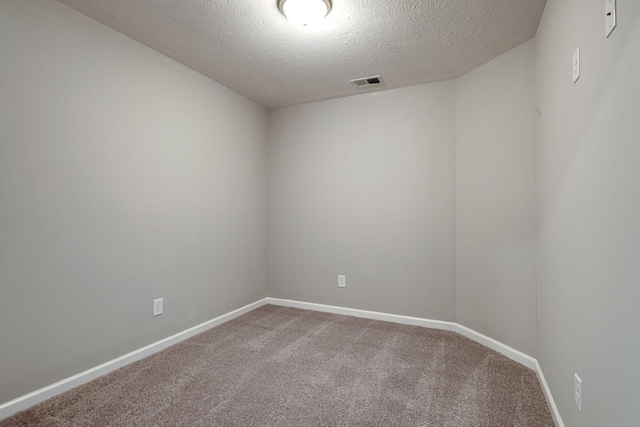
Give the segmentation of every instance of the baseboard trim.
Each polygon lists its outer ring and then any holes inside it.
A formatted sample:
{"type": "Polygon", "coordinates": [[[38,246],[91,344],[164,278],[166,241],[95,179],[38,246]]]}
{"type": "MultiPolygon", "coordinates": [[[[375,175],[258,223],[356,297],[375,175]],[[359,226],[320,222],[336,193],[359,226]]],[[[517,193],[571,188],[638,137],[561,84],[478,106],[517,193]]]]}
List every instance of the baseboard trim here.
{"type": "Polygon", "coordinates": [[[267,297],[267,304],[304,309],[335,314],[338,314],[370,319],[410,325],[428,327],[428,328],[453,331],[455,324],[451,322],[432,320],[407,316],[397,315],[371,311],[334,306],[283,299],[267,297]]]}
{"type": "Polygon", "coordinates": [[[129,364],[149,356],[191,337],[224,323],[267,304],[331,313],[384,321],[456,332],[474,341],[486,346],[535,371],[539,380],[557,427],[565,427],[538,361],[534,358],[469,328],[453,322],[442,321],[356,309],[283,299],[267,297],[200,324],[90,369],[0,405],[0,420],[10,416],[16,413],[129,364]]]}
{"type": "Polygon", "coordinates": [[[535,371],[540,382],[544,394],[557,427],[565,427],[537,359],[530,356],[472,329],[454,322],[440,321],[364,310],[284,299],[266,297],[267,304],[304,309],[384,321],[451,331],[455,332],[498,352],[511,359],[535,371]]]}
{"type": "Polygon", "coordinates": [[[546,399],[557,427],[565,427],[561,417],[557,406],[553,398],[550,390],[538,361],[534,359],[535,361],[535,370],[537,374],[538,378],[546,399]]]}
{"type": "Polygon", "coordinates": [[[175,344],[242,315],[266,304],[268,299],[264,298],[260,300],[190,328],[161,340],[75,375],[0,405],[0,420],[5,418],[73,388],[86,383],[117,369],[156,353],[175,344]]]}
{"type": "Polygon", "coordinates": [[[525,366],[530,369],[535,370],[536,359],[530,356],[487,336],[480,333],[472,329],[456,323],[455,326],[454,331],[461,335],[466,337],[487,347],[502,354],[507,357],[525,366]]]}

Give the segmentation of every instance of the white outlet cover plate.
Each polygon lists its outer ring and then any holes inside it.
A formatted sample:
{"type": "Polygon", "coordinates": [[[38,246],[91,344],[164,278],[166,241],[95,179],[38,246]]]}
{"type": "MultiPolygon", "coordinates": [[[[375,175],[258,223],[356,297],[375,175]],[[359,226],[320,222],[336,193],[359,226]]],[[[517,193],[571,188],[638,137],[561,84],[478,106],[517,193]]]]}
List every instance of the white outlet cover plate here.
{"type": "Polygon", "coordinates": [[[346,286],[346,276],[344,275],[338,275],[338,287],[345,288],[346,286]]]}
{"type": "Polygon", "coordinates": [[[574,373],[574,399],[577,406],[580,412],[582,412],[582,399],[581,401],[582,393],[582,381],[578,375],[574,373]]]}
{"type": "Polygon", "coordinates": [[[154,300],[153,311],[153,317],[163,314],[163,298],[159,298],[154,300]]]}
{"type": "Polygon", "coordinates": [[[576,83],[580,77],[580,48],[578,47],[574,53],[573,56],[573,82],[576,83]]]}
{"type": "Polygon", "coordinates": [[[609,37],[611,33],[615,28],[617,24],[616,9],[616,0],[605,0],[605,11],[606,17],[605,15],[606,33],[605,31],[606,37],[609,37]]]}

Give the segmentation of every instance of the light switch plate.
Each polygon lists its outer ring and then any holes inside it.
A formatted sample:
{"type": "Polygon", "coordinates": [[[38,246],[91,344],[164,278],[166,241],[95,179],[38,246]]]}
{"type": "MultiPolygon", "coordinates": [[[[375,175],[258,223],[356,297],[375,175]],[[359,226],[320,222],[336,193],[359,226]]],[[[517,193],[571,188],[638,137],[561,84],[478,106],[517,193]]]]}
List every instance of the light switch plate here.
{"type": "Polygon", "coordinates": [[[608,38],[617,25],[616,8],[616,0],[605,0],[605,9],[606,37],[608,38]]]}
{"type": "Polygon", "coordinates": [[[580,77],[580,50],[579,46],[575,52],[574,51],[573,58],[573,82],[576,83],[580,77]]]}

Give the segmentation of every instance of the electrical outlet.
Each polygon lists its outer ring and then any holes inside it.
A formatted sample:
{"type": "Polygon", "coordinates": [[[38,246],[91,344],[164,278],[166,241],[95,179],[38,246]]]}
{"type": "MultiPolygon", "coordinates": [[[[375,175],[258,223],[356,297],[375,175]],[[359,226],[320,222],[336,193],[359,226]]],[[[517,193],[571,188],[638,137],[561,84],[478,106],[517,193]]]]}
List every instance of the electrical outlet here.
{"type": "Polygon", "coordinates": [[[158,298],[160,299],[155,299],[153,305],[153,317],[163,314],[163,298],[158,298]]]}
{"type": "Polygon", "coordinates": [[[576,83],[580,77],[580,50],[579,46],[575,52],[574,51],[573,58],[573,82],[576,83]]]}
{"type": "Polygon", "coordinates": [[[347,287],[346,286],[346,276],[344,275],[338,275],[338,287],[343,288],[347,287]]]}
{"type": "Polygon", "coordinates": [[[574,373],[574,399],[577,406],[580,412],[582,412],[582,381],[578,375],[574,373]]]}
{"type": "Polygon", "coordinates": [[[608,38],[617,25],[616,8],[616,0],[605,0],[605,34],[607,38],[608,38]]]}

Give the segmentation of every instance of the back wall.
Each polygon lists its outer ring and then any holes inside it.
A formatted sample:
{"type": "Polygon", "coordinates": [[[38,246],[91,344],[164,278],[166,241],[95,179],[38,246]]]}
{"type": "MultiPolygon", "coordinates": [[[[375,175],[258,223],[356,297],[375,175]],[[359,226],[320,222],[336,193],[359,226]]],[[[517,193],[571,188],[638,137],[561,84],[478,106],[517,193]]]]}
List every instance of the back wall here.
{"type": "Polygon", "coordinates": [[[268,296],[450,321],[454,319],[454,229],[455,93],[452,81],[318,102],[273,110],[271,114],[269,146],[269,181],[268,296]],[[346,274],[346,289],[337,288],[338,274],[346,274]]]}

